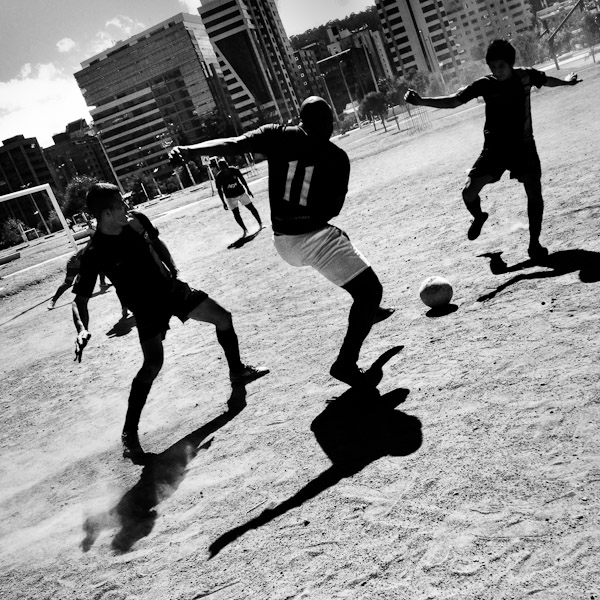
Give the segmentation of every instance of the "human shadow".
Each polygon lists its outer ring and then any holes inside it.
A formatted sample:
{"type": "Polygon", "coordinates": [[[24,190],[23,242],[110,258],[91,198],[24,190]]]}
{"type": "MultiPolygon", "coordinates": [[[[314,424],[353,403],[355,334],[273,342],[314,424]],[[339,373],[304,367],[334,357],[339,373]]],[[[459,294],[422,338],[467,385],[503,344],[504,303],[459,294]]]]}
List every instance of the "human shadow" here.
{"type": "Polygon", "coordinates": [[[112,549],[119,553],[124,553],[130,550],[134,544],[152,531],[157,517],[155,507],[172,495],[186,476],[188,464],[195,458],[199,451],[210,448],[213,437],[206,441],[207,437],[214,433],[236,417],[246,407],[246,390],[244,384],[235,384],[227,403],[227,410],[223,413],[189,434],[159,454],[146,453],[143,460],[144,464],[140,479],[121,499],[113,508],[106,512],[87,518],[83,525],[85,537],[81,544],[82,550],[87,553],[103,530],[119,528],[112,541],[112,549]]]}
{"type": "Polygon", "coordinates": [[[528,268],[537,267],[542,267],[548,270],[519,273],[499,286],[493,291],[478,298],[478,302],[484,302],[493,298],[507,288],[521,281],[555,277],[579,271],[579,280],[585,283],[592,283],[600,281],[600,253],[581,249],[559,251],[551,254],[545,259],[541,261],[526,260],[511,266],[507,265],[501,256],[502,252],[493,252],[479,255],[490,259],[490,269],[493,274],[498,275],[522,271],[528,268]]]}
{"type": "Polygon", "coordinates": [[[314,419],[311,428],[319,444],[332,463],[330,467],[317,476],[292,496],[273,508],[268,508],[251,520],[223,534],[209,546],[210,558],[214,557],[225,547],[249,531],[264,525],[309,500],[348,477],[356,474],[369,464],[385,456],[406,456],[418,450],[422,442],[421,424],[418,418],[394,409],[408,397],[409,390],[398,388],[381,396],[378,390],[374,388],[351,388],[339,397],[329,402],[324,411],[314,419]]]}
{"type": "Polygon", "coordinates": [[[116,337],[120,337],[126,335],[131,332],[136,325],[135,316],[131,315],[120,319],[107,331],[106,335],[111,338],[116,337]]]}

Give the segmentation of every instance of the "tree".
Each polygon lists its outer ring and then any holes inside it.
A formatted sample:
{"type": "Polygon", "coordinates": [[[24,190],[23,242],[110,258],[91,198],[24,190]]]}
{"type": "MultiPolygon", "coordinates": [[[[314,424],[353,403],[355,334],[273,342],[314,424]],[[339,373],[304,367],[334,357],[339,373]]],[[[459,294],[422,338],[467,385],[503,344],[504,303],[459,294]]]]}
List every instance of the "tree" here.
{"type": "Polygon", "coordinates": [[[530,67],[540,62],[543,57],[543,51],[538,38],[536,34],[532,32],[525,32],[513,37],[512,42],[517,52],[517,63],[522,66],[530,67]]]}
{"type": "Polygon", "coordinates": [[[369,92],[364,97],[360,105],[360,112],[364,115],[369,115],[373,120],[374,125],[375,123],[375,116],[379,116],[386,131],[385,118],[387,115],[388,104],[387,103],[386,96],[381,92],[369,92]]]}
{"type": "Polygon", "coordinates": [[[89,189],[92,185],[98,181],[96,178],[83,175],[81,176],[77,175],[69,183],[65,191],[64,200],[61,207],[66,217],[72,217],[74,214],[87,211],[86,196],[89,189]]]}
{"type": "Polygon", "coordinates": [[[590,47],[592,58],[594,63],[596,62],[595,55],[594,46],[600,42],[600,13],[596,14],[595,16],[586,11],[582,16],[581,27],[586,44],[590,47]]]}

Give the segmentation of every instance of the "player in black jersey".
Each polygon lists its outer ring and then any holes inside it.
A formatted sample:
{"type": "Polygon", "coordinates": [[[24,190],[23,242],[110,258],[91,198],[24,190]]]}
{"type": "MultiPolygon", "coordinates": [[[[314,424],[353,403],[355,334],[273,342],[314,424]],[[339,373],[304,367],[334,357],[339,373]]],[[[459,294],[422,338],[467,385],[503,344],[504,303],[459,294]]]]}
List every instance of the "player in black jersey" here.
{"type": "Polygon", "coordinates": [[[221,158],[218,162],[219,171],[216,177],[216,186],[225,210],[230,209],[236,221],[243,230],[244,238],[248,232],[239,210],[239,204],[245,206],[252,214],[258,223],[260,230],[263,227],[260,215],[250,199],[253,195],[247,183],[240,170],[234,167],[231,167],[225,159],[221,158]]]}
{"type": "Polygon", "coordinates": [[[177,278],[178,271],[166,246],[159,238],[159,232],[145,215],[134,211],[130,213],[116,186],[106,183],[97,183],[92,186],[87,196],[88,208],[98,221],[97,231],[82,254],[79,275],[72,291],[76,294],[72,305],[74,322],[77,330],[76,356],[80,361],[83,351],[91,336],[88,330],[89,319],[88,306],[98,275],[102,271],[109,277],[123,301],[135,316],[144,360],[141,368],[133,379],[122,437],[125,457],[130,458],[136,462],[144,456],[138,438],[138,426],[141,414],[152,385],[163,365],[163,344],[171,317],[175,315],[183,322],[189,319],[215,324],[217,338],[224,351],[228,364],[232,383],[244,384],[268,373],[267,369],[252,367],[241,362],[237,338],[230,313],[202,291],[196,290],[177,278]]]}
{"type": "Polygon", "coordinates": [[[338,356],[329,371],[333,377],[352,386],[369,384],[364,373],[357,365],[361,348],[374,323],[389,316],[394,309],[379,308],[383,290],[379,280],[365,258],[353,245],[344,231],[328,223],[341,212],[348,188],[350,168],[348,155],[329,140],[333,131],[333,113],[324,99],[314,96],[303,101],[300,112],[301,122],[299,126],[267,125],[238,137],[211,140],[194,145],[176,147],[170,152],[173,160],[184,160],[193,156],[217,154],[224,155],[258,152],[267,155],[269,168],[269,196],[275,248],[285,261],[294,266],[311,266],[352,296],[353,302],[349,315],[348,328],[338,356]]]}
{"type": "Polygon", "coordinates": [[[539,242],[542,225],[544,207],[541,184],[541,167],[533,136],[530,102],[531,87],[574,85],[580,81],[575,73],[570,73],[563,81],[532,68],[515,68],[516,51],[509,41],[499,39],[491,42],[486,52],[486,61],[492,73],[475,81],[453,95],[437,97],[422,97],[412,89],[406,93],[405,100],[411,104],[429,106],[437,108],[455,108],[477,97],[483,97],[486,104],[486,118],[484,128],[484,148],[469,173],[462,195],[467,209],[474,218],[468,232],[468,239],[476,240],[489,214],[482,211],[479,193],[485,185],[498,181],[506,169],[511,173],[511,177],[523,183],[527,195],[530,238],[528,253],[532,260],[541,261],[547,257],[548,251],[539,242]]]}

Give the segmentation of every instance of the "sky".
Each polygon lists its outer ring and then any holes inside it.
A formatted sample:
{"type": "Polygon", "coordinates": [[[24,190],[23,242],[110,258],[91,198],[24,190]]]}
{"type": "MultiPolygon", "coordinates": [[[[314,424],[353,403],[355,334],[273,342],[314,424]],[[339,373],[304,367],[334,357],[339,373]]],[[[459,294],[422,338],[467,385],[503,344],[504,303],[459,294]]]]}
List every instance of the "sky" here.
{"type": "MultiPolygon", "coordinates": [[[[82,61],[180,12],[198,14],[199,0],[0,0],[0,141],[19,134],[29,137],[36,137],[43,148],[52,145],[52,135],[64,131],[68,122],[81,118],[92,119],[72,74],[80,70],[82,61]]],[[[373,5],[373,0],[278,0],[279,11],[287,34],[291,36],[373,5]]]]}

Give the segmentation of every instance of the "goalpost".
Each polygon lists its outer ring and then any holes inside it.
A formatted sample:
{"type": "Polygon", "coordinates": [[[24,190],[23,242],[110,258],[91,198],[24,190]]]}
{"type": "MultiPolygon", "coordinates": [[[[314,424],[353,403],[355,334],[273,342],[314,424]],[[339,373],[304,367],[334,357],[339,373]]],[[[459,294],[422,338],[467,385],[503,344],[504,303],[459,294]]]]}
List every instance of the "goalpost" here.
{"type": "Polygon", "coordinates": [[[48,183],[37,186],[31,187],[15,192],[0,196],[0,203],[13,199],[44,191],[46,192],[59,219],[67,235],[68,240],[76,252],[78,249],[75,239],[69,227],[62,211],[57,201],[53,191],[48,183]]]}

